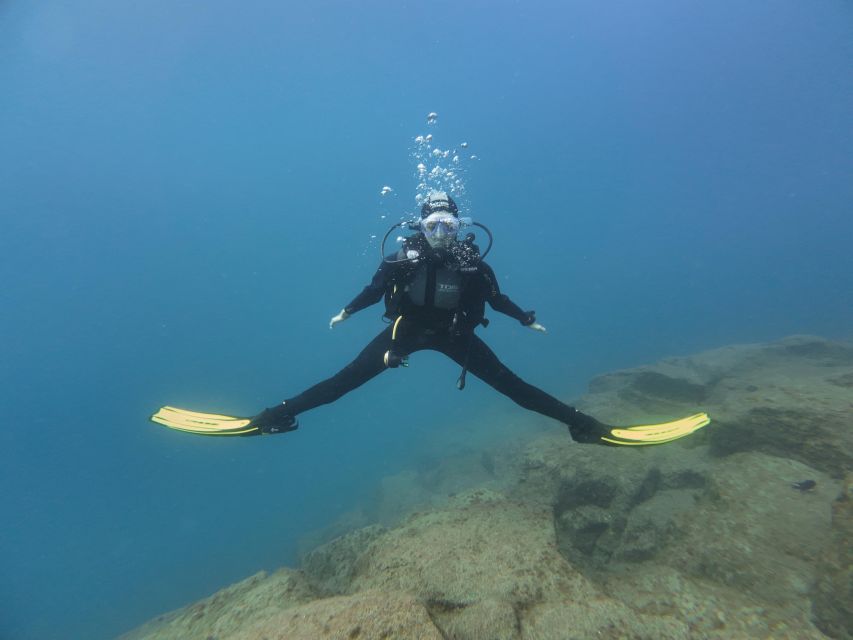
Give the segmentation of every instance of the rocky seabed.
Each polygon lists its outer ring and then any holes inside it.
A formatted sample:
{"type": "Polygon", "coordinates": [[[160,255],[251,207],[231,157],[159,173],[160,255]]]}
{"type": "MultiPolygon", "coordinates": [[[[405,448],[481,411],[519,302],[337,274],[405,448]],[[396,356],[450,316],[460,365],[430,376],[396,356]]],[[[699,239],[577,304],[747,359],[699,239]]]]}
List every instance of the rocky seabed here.
{"type": "Polygon", "coordinates": [[[384,479],[376,502],[329,530],[340,534],[305,552],[299,567],[254,575],[184,608],[161,616],[122,636],[122,640],[291,640],[306,639],[531,640],[608,639],[655,640],[762,638],[799,640],[853,637],[853,345],[796,335],[776,343],[733,346],[611,374],[593,380],[579,407],[612,424],[660,422],[701,410],[712,414],[713,424],[688,439],[654,448],[610,448],[574,444],[563,430],[542,431],[436,458],[434,464],[384,479]]]}

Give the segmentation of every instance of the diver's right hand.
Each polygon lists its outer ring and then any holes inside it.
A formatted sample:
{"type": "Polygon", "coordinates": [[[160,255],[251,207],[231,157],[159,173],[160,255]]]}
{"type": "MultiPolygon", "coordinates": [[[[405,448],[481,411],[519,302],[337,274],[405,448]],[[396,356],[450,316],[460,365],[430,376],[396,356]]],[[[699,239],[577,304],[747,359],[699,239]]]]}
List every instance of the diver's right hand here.
{"type": "Polygon", "coordinates": [[[333,329],[335,325],[346,320],[350,315],[343,308],[340,313],[332,318],[331,319],[329,324],[329,328],[333,329]]]}

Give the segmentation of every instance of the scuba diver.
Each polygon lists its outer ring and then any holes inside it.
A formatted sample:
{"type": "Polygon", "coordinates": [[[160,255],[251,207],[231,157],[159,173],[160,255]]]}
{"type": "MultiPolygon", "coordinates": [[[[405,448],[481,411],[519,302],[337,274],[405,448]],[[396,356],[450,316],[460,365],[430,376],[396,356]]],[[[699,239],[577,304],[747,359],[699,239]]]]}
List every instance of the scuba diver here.
{"type": "Polygon", "coordinates": [[[428,349],[444,353],[463,368],[456,387],[463,390],[468,371],[523,407],[564,423],[575,442],[611,445],[649,445],[665,443],[688,435],[711,422],[706,414],[701,413],[669,423],[628,427],[613,427],[575,409],[525,381],[510,371],[475,333],[476,327],[488,325],[484,305],[515,319],[531,330],[546,332],[533,311],[524,311],[500,290],[496,276],[484,259],[492,245],[491,232],[483,225],[460,217],[456,203],[444,192],[434,191],[424,200],[419,221],[394,224],[385,235],[380,251],[384,257],[370,283],[330,321],[330,329],[383,298],[388,326],[363,349],[352,362],[331,377],[249,419],[202,413],[166,406],[151,417],[153,421],[173,429],[197,434],[242,436],[284,433],[298,429],[297,415],[321,405],[331,403],[387,369],[408,365],[409,354],[428,349]],[[384,245],[390,233],[400,226],[417,232],[403,240],[402,248],[394,255],[384,256],[384,245]],[[486,230],[490,246],[481,254],[472,232],[459,240],[461,227],[474,225],[486,230]]]}

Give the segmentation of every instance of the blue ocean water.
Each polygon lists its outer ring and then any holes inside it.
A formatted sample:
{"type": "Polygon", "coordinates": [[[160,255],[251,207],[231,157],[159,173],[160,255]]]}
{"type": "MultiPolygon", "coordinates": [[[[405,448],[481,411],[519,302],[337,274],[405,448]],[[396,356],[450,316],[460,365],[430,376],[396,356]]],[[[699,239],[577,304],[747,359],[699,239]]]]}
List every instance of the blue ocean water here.
{"type": "Polygon", "coordinates": [[[850,178],[853,149],[853,9],[845,2],[522,2],[208,3],[7,0],[0,7],[0,387],[4,420],[0,435],[0,637],[12,639],[108,638],[258,570],[293,563],[298,537],[327,524],[369,494],[381,477],[407,465],[436,428],[467,424],[513,405],[473,379],[462,395],[455,390],[456,366],[434,354],[417,354],[410,370],[387,373],[334,405],[305,414],[299,432],[276,438],[208,439],[176,434],[146,421],[163,404],[250,415],[337,371],[382,327],[377,306],[329,332],[327,321],[365,285],[378,263],[377,241],[390,223],[415,211],[414,137],[430,133],[443,149],[467,143],[464,213],[489,225],[497,238],[490,259],[506,292],[523,307],[535,309],[550,333],[537,335],[496,314],[482,335],[515,372],[563,398],[575,397],[597,373],[730,343],[769,340],[793,333],[853,338],[853,182],[850,178]]]}

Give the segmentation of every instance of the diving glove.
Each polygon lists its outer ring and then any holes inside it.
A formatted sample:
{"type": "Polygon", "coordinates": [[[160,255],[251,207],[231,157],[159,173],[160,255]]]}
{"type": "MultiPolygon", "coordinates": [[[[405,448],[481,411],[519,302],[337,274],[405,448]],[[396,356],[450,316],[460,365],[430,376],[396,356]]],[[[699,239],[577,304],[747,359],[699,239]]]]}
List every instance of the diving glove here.
{"type": "Polygon", "coordinates": [[[335,325],[339,323],[344,321],[350,317],[350,314],[343,308],[340,313],[332,318],[331,319],[329,324],[329,328],[333,329],[335,325]]]}
{"type": "Polygon", "coordinates": [[[546,329],[543,325],[539,324],[536,320],[536,316],[535,311],[530,311],[525,312],[524,318],[521,319],[521,324],[526,327],[537,331],[545,333],[546,329]]]}

